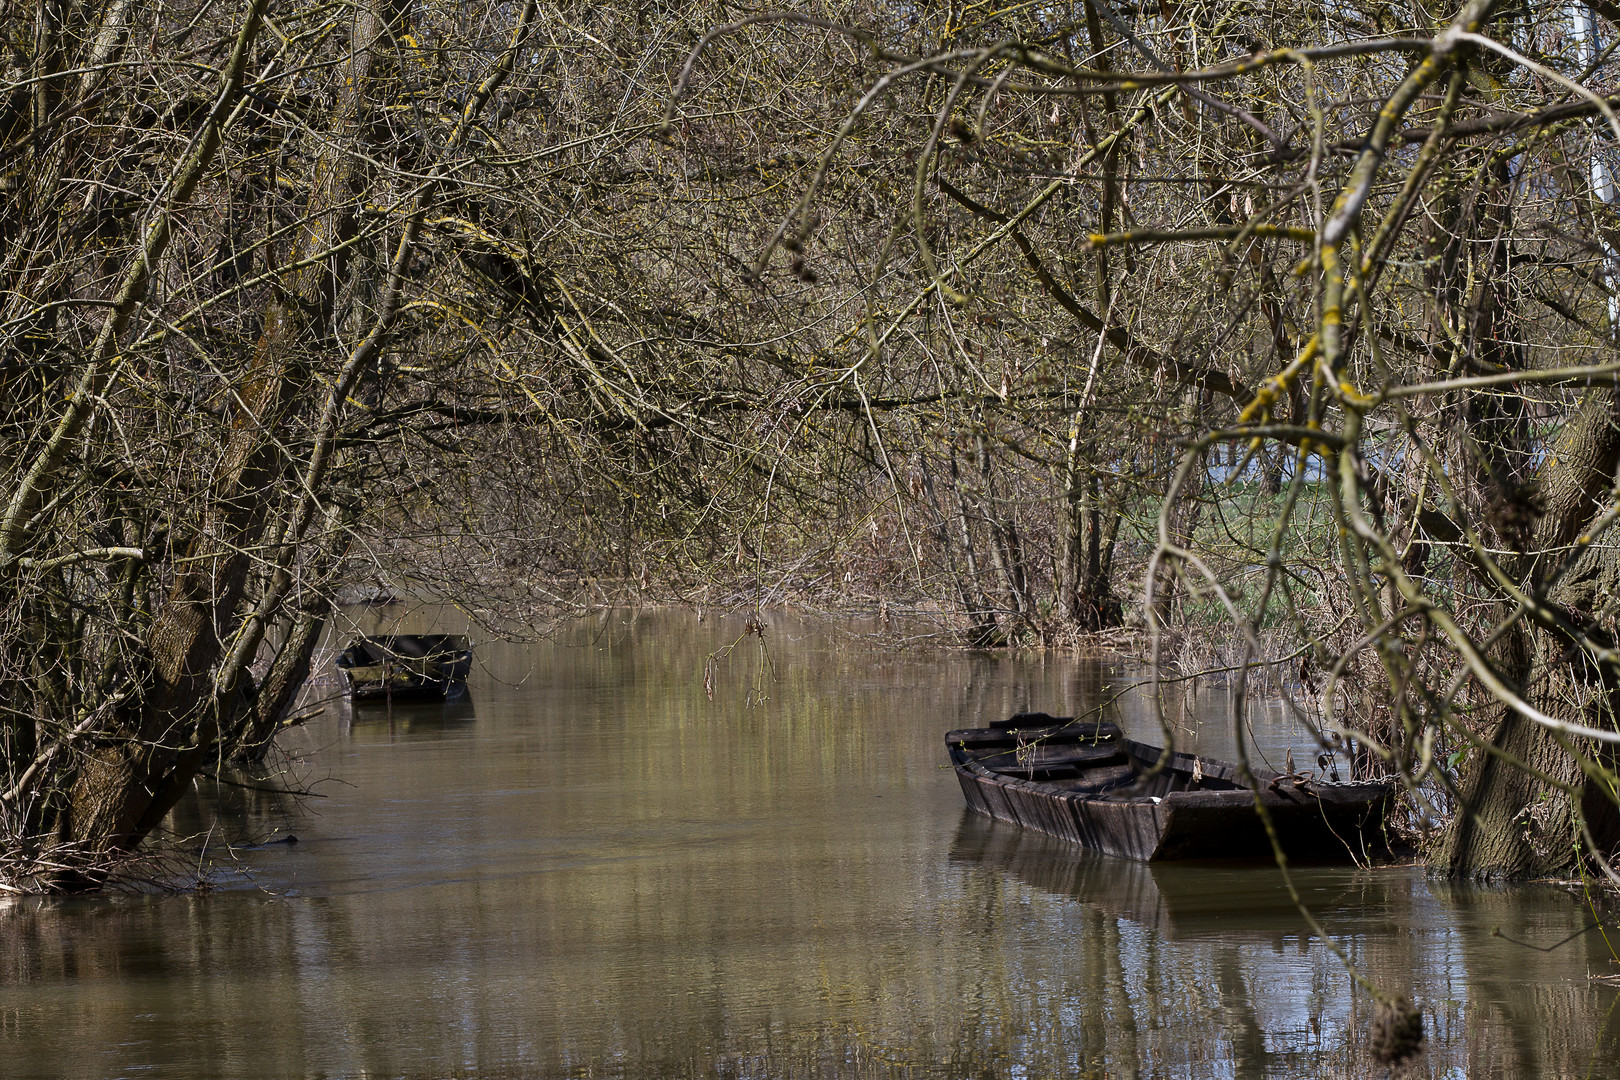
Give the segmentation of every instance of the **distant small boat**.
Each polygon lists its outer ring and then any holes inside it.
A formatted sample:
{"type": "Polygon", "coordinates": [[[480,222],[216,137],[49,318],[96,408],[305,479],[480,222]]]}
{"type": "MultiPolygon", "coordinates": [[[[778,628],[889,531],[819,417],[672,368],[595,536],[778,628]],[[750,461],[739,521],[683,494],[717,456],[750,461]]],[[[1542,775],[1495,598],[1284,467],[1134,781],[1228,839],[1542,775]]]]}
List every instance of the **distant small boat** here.
{"type": "Polygon", "coordinates": [[[355,638],[336,658],[335,665],[344,675],[350,695],[355,700],[444,698],[461,689],[470,673],[472,654],[470,642],[464,636],[437,634],[411,634],[355,638]]]}
{"type": "MultiPolygon", "coordinates": [[[[977,813],[1032,829],[1105,853],[1141,861],[1265,857],[1273,852],[1256,805],[1256,791],[1245,785],[1237,765],[1175,752],[1156,775],[1148,775],[1163,752],[1159,748],[1125,739],[1116,724],[1077,722],[1040,713],[1022,713],[989,728],[952,730],[944,737],[968,806],[977,813]]],[[[1389,782],[1337,783],[1257,768],[1252,771],[1283,848],[1290,859],[1318,862],[1348,861],[1388,847],[1382,824],[1395,790],[1389,782]]]]}

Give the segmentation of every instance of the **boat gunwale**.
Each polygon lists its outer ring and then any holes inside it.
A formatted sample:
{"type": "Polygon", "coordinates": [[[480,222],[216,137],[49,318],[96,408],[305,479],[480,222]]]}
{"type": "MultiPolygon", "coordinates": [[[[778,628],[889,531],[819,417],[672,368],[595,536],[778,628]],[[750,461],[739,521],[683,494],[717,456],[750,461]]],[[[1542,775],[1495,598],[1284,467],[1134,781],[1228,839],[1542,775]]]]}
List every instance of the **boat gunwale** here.
{"type": "MultiPolygon", "coordinates": [[[[1007,735],[1006,742],[1017,745],[1017,729],[954,729],[945,736],[954,769],[1000,784],[1013,784],[1050,798],[1125,806],[1186,806],[1198,802],[1241,802],[1251,806],[1257,793],[1271,806],[1297,806],[1309,801],[1339,805],[1374,802],[1391,797],[1395,786],[1389,781],[1360,781],[1344,783],[1302,779],[1266,768],[1251,768],[1257,787],[1246,786],[1237,764],[1173,750],[1160,771],[1214,778],[1234,784],[1232,788],[1171,791],[1162,796],[1139,795],[1122,798],[1112,792],[1141,784],[1141,777],[1110,792],[1090,793],[1065,790],[1052,781],[1020,777],[985,766],[980,760],[958,753],[967,746],[952,736],[992,732],[1007,735]],[[1286,790],[1309,797],[1296,799],[1282,793],[1286,790]]],[[[1117,745],[1129,757],[1139,761],[1157,762],[1163,748],[1121,737],[1095,740],[1095,745],[1117,745]]],[[[1090,737],[1079,735],[1058,740],[1062,742],[1091,743],[1090,737]]],[[[1045,739],[1050,739],[1056,730],[1038,729],[1046,732],[1045,739]]]]}

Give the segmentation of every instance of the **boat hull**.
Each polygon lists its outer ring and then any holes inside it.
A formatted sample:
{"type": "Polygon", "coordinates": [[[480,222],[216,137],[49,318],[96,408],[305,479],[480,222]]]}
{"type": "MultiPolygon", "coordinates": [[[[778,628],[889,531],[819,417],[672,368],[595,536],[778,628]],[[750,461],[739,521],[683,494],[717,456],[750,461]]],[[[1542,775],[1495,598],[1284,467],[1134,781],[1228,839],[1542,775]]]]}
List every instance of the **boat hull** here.
{"type": "Polygon", "coordinates": [[[1256,801],[1266,808],[1281,846],[1290,859],[1306,861],[1350,861],[1388,847],[1381,828],[1393,790],[1389,784],[1331,784],[1255,770],[1259,792],[1243,784],[1236,765],[1173,752],[1156,774],[1151,770],[1162,754],[1158,748],[1120,738],[1074,738],[1058,733],[998,728],[955,731],[946,736],[967,807],[986,816],[1041,832],[1107,854],[1143,861],[1267,857],[1274,852],[1256,801]],[[1114,783],[1086,779],[1107,772],[1114,783]]]}

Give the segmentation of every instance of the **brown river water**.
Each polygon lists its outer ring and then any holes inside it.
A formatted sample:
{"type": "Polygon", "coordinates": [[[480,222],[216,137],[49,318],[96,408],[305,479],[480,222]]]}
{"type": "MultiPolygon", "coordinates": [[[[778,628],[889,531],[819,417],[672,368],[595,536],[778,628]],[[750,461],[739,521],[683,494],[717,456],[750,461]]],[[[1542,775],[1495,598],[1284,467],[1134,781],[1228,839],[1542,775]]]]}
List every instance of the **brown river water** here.
{"type": "MultiPolygon", "coordinates": [[[[285,739],[292,772],[319,796],[302,802],[208,783],[174,815],[214,889],[186,894],[0,901],[0,1077],[970,1078],[1383,1076],[1366,1047],[1373,1007],[1324,943],[1308,934],[1272,866],[1144,866],[1098,856],[966,814],[940,735],[1029,707],[1063,714],[1088,708],[1129,681],[1128,667],[1056,654],[987,655],[941,649],[885,650],[825,625],[776,616],[715,667],[711,699],[704,690],[704,657],[743,636],[743,615],[614,611],[536,646],[483,642],[466,702],[332,709],[285,739]],[[297,844],[239,845],[294,834],[297,844]]],[[[1342,951],[1381,987],[1409,995],[1423,1010],[1429,1046],[1402,1076],[1449,1077],[1620,1077],[1620,990],[1589,977],[1620,971],[1602,932],[1575,935],[1592,921],[1578,891],[1550,885],[1493,891],[1449,886],[1404,866],[1298,870],[1298,886],[1342,951]]],[[[1206,753],[1228,752],[1221,692],[1205,687],[1186,714],[1206,753]]],[[[1274,756],[1307,744],[1274,710],[1251,717],[1258,745],[1274,756]]],[[[1140,737],[1157,732],[1139,695],[1124,695],[1109,713],[1140,737]]]]}

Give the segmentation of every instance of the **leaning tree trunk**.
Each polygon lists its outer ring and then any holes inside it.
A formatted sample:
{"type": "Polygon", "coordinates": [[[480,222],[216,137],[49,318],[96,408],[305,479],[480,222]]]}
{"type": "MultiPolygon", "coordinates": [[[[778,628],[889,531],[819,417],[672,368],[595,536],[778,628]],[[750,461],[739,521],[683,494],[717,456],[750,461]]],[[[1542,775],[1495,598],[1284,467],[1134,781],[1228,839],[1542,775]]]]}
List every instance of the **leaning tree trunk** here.
{"type": "Polygon", "coordinates": [[[87,850],[129,851],[155,829],[219,746],[220,702],[215,699],[218,669],[240,621],[256,544],[279,529],[277,496],[290,466],[281,448],[296,417],[305,410],[319,351],[330,334],[339,288],[352,255],[358,203],[354,159],[339,148],[359,136],[374,59],[400,30],[391,3],[364,6],[353,22],[353,45],[335,117],[340,129],[312,170],[304,227],[287,262],[295,266],[270,304],[247,379],[236,395],[240,405],[206,499],[205,517],[185,543],[186,557],[148,633],[148,691],[125,709],[114,727],[125,737],[101,740],[83,755],[61,837],[87,850]]]}
{"type": "Polygon", "coordinates": [[[245,674],[221,731],[222,753],[237,765],[261,764],[297,701],[311,670],[312,659],[333,610],[332,593],[322,586],[350,548],[351,511],[340,506],[327,515],[325,536],[319,541],[302,571],[308,582],[277,643],[269,668],[260,680],[245,674]]]}
{"type": "MultiPolygon", "coordinates": [[[[1620,389],[1589,392],[1551,447],[1537,446],[1529,402],[1520,395],[1471,395],[1466,410],[1457,416],[1452,476],[1493,534],[1496,548],[1519,553],[1500,557],[1503,571],[1545,608],[1525,615],[1495,638],[1490,659],[1503,682],[1540,713],[1592,728],[1614,728],[1613,706],[1617,683],[1614,665],[1593,662],[1576,637],[1612,637],[1613,612],[1603,612],[1602,589],[1616,580],[1615,553],[1575,543],[1602,515],[1620,458],[1620,389]],[[1527,462],[1537,462],[1532,477],[1523,476],[1527,462]]],[[[1563,872],[1578,861],[1583,820],[1605,837],[1614,830],[1614,804],[1588,785],[1581,761],[1596,762],[1592,742],[1556,732],[1501,701],[1487,730],[1490,750],[1476,753],[1463,782],[1461,805],[1437,846],[1437,862],[1451,874],[1466,877],[1509,877],[1563,872]]],[[[1428,229],[1431,341],[1454,343],[1487,369],[1526,367],[1525,332],[1516,307],[1511,250],[1519,180],[1505,156],[1487,167],[1468,170],[1470,185],[1437,186],[1443,194],[1431,206],[1428,229]]],[[[1497,603],[1497,626],[1521,613],[1511,596],[1497,603]]],[[[1481,565],[1478,577],[1491,588],[1497,587],[1481,565]]]]}
{"type": "MultiPolygon", "coordinates": [[[[1584,777],[1579,756],[1603,760],[1588,741],[1564,736],[1510,708],[1500,705],[1490,740],[1494,753],[1478,754],[1464,781],[1462,805],[1440,841],[1435,861],[1448,872],[1462,877],[1507,877],[1558,873],[1575,864],[1583,818],[1595,838],[1612,852],[1620,824],[1613,801],[1584,777]]],[[[1613,613],[1599,621],[1603,598],[1620,585],[1620,557],[1612,550],[1589,548],[1569,567],[1560,566],[1561,553],[1574,543],[1604,510],[1620,456],[1620,389],[1592,392],[1543,463],[1538,479],[1542,513],[1535,525],[1529,553],[1506,569],[1572,624],[1590,635],[1613,639],[1613,613]]],[[[1620,683],[1612,664],[1596,665],[1584,659],[1558,627],[1524,620],[1501,640],[1492,659],[1501,674],[1532,706],[1550,715],[1592,727],[1613,729],[1620,683]]]]}
{"type": "MultiPolygon", "coordinates": [[[[1189,546],[1197,528],[1203,503],[1206,466],[1201,458],[1187,475],[1177,495],[1176,502],[1168,509],[1169,540],[1180,548],[1189,546]]],[[[1159,561],[1153,586],[1153,616],[1160,626],[1170,626],[1177,616],[1186,591],[1180,579],[1178,564],[1167,559],[1159,561]]]]}

